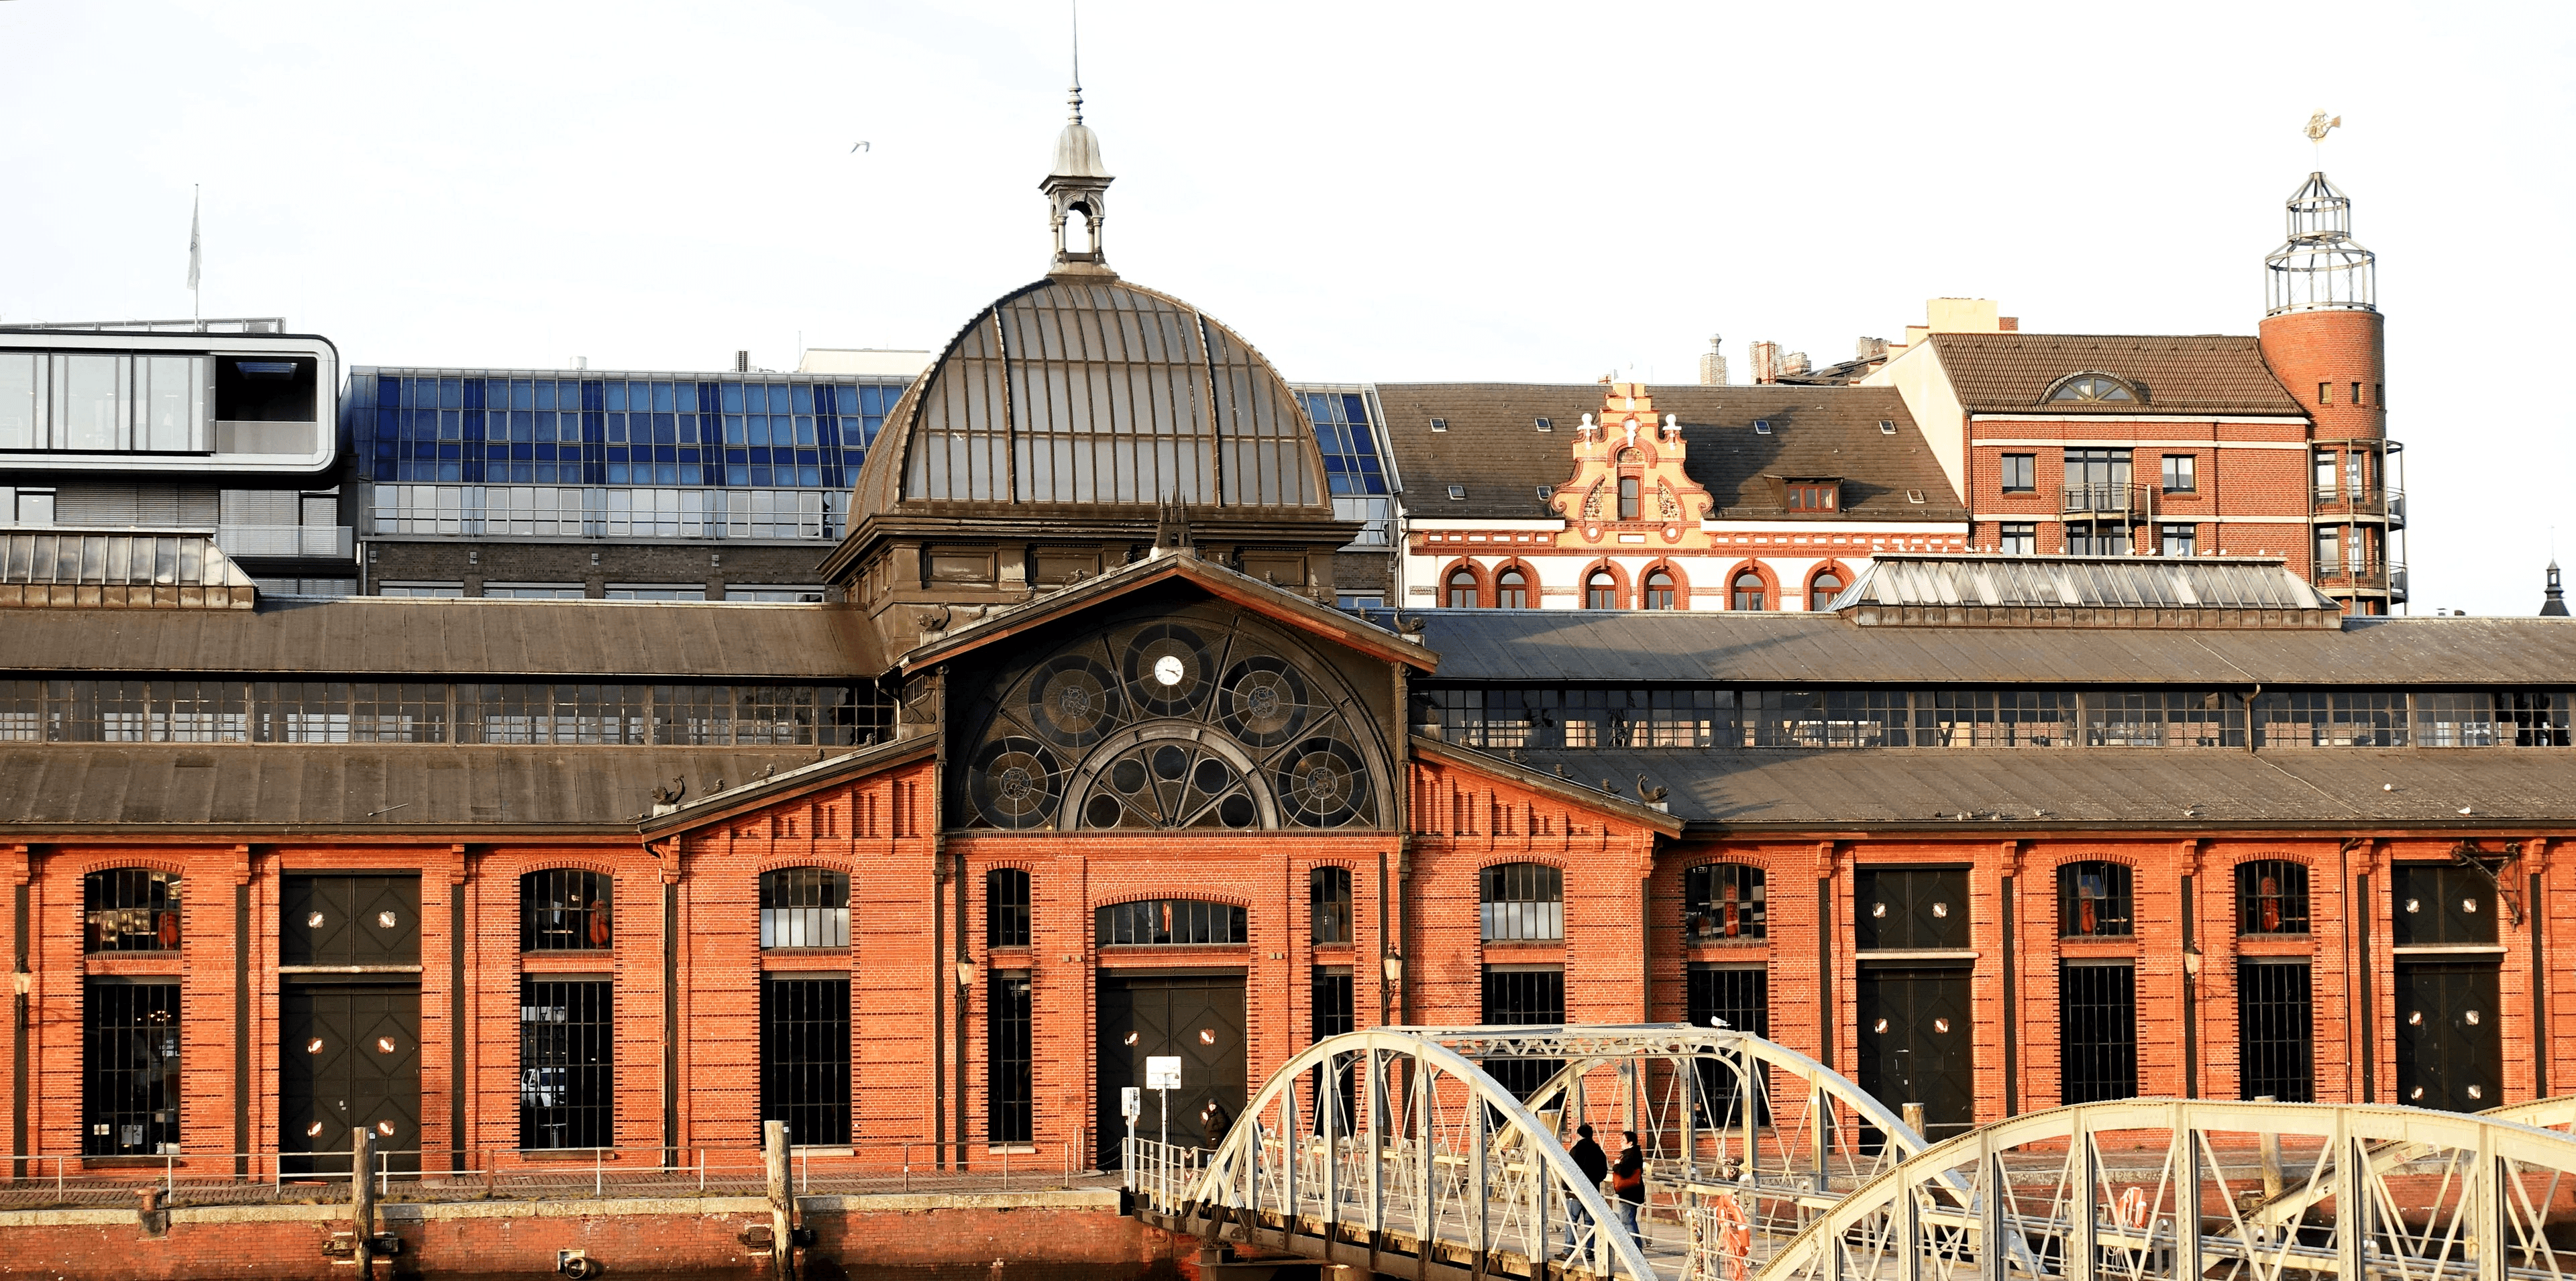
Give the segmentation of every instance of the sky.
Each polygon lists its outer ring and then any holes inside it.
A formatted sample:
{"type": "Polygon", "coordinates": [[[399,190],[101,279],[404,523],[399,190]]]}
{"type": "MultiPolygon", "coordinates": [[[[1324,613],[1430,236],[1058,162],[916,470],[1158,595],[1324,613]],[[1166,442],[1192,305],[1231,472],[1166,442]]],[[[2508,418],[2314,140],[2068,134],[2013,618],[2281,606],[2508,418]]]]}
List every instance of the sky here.
{"type": "MultiPolygon", "coordinates": [[[[1748,343],[1769,338],[1828,363],[1865,335],[1899,337],[1932,296],[1989,297],[2031,331],[2252,334],[2285,199],[2318,162],[2353,199],[2355,238],[2379,254],[2393,436],[2404,443],[2414,612],[2532,613],[2576,466],[2575,399],[2548,390],[2564,380],[2576,100],[2576,5],[2288,4],[1198,4],[1092,0],[1080,11],[1086,106],[1112,173],[1102,247],[1124,277],[1184,297],[1243,333],[1292,381],[1588,381],[1612,371],[1686,382],[1714,333],[1744,379],[1748,343]],[[2319,152],[2300,131],[2317,108],[2345,120],[2319,152]]],[[[190,193],[203,188],[204,315],[276,315],[333,339],[350,364],[711,369],[747,348],[758,366],[793,369],[801,346],[939,348],[976,308],[1043,271],[1049,242],[1040,179],[1064,116],[1069,54],[1064,0],[819,4],[766,1],[402,5],[0,1],[0,283],[0,322],[183,315],[190,193]]]]}

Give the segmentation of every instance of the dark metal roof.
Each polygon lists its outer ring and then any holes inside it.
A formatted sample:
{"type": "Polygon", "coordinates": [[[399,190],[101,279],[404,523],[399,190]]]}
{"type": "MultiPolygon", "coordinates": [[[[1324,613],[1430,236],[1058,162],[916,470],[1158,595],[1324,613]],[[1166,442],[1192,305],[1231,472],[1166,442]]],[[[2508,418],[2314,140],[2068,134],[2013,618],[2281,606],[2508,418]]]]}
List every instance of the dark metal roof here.
{"type": "MultiPolygon", "coordinates": [[[[1784,517],[1785,513],[1768,477],[1843,478],[1840,514],[1799,520],[1956,520],[1965,516],[1949,482],[1895,389],[1878,387],[1657,385],[1649,388],[1657,412],[1677,415],[1688,447],[1687,472],[1711,493],[1719,517],[1784,517]],[[1769,434],[1756,434],[1755,421],[1770,423],[1769,434]]],[[[1405,487],[1407,512],[1414,518],[1554,518],[1536,488],[1562,485],[1575,473],[1572,452],[1582,414],[1602,411],[1604,388],[1598,384],[1378,384],[1386,435],[1405,487]],[[1464,486],[1463,500],[1445,498],[1450,485],[1464,486]],[[1536,430],[1539,417],[1551,419],[1553,431],[1536,430]],[[1431,430],[1436,417],[1447,429],[1431,430]]]]}
{"type": "Polygon", "coordinates": [[[1425,644],[1439,655],[1438,678],[1445,682],[1745,682],[1783,684],[2172,684],[2193,686],[2398,684],[2423,686],[2562,685],[2576,683],[2576,620],[2528,618],[2402,618],[2346,620],[2340,628],[2206,631],[2142,628],[1946,627],[1861,627],[1832,614],[1716,611],[1424,610],[1425,644]]]}
{"type": "Polygon", "coordinates": [[[2464,828],[2576,822],[2576,749],[2322,749],[2249,753],[2232,749],[2094,749],[1920,749],[1729,751],[1530,751],[1519,754],[1526,765],[1598,787],[1606,780],[1633,797],[1640,779],[1668,790],[1670,811],[1698,829],[1929,827],[2001,838],[2014,831],[2061,826],[2119,825],[2170,831],[2283,825],[2331,831],[2391,826],[2464,828]]]}
{"type": "Polygon", "coordinates": [[[207,832],[230,828],[266,832],[301,829],[385,833],[589,829],[630,832],[654,805],[652,790],[685,778],[692,796],[752,780],[764,766],[783,772],[815,761],[818,748],[483,747],[338,745],[109,745],[43,744],[0,747],[0,830],[33,833],[80,827],[207,832]]]}
{"type": "Polygon", "coordinates": [[[0,612],[0,670],[43,672],[204,673],[379,676],[407,680],[486,676],[608,679],[847,679],[884,670],[876,631],[850,606],[353,597],[324,600],[264,600],[256,610],[31,609],[0,612]]]}
{"type": "Polygon", "coordinates": [[[1189,504],[1204,517],[1247,509],[1331,519],[1320,449],[1302,408],[1274,369],[1241,337],[1181,300],[1113,278],[1056,276],[1014,290],[976,314],[893,409],[856,482],[852,512],[860,519],[934,505],[1007,516],[1035,504],[1152,508],[1166,501],[1189,504]]]}
{"type": "Polygon", "coordinates": [[[2342,617],[2340,607],[2276,558],[2166,558],[2114,556],[1957,554],[1878,555],[1832,606],[1862,625],[2040,624],[2074,626],[2336,627],[2342,617]]]}
{"type": "Polygon", "coordinates": [[[1967,334],[1943,333],[1929,339],[1949,381],[1967,411],[2082,415],[2195,414],[2304,415],[2305,409],[2279,382],[2262,357],[2256,337],[2226,335],[2085,335],[2018,333],[1967,334]],[[2144,402],[2049,401],[2045,397],[2069,374],[2106,372],[2145,390],[2144,402]]]}

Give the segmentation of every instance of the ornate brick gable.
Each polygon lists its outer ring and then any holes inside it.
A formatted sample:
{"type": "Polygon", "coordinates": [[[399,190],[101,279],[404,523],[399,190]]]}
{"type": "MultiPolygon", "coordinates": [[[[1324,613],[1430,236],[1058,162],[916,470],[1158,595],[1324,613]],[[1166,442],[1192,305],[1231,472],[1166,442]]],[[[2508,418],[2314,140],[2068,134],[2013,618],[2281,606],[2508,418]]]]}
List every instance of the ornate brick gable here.
{"type": "Polygon", "coordinates": [[[1640,544],[1664,548],[1701,548],[1710,542],[1699,523],[1715,511],[1715,499],[1685,471],[1687,447],[1675,415],[1657,417],[1647,385],[1636,383],[1610,383],[1599,416],[1585,414],[1572,449],[1574,473],[1551,497],[1550,509],[1566,517],[1570,526],[1559,537],[1559,547],[1571,549],[1640,544]]]}

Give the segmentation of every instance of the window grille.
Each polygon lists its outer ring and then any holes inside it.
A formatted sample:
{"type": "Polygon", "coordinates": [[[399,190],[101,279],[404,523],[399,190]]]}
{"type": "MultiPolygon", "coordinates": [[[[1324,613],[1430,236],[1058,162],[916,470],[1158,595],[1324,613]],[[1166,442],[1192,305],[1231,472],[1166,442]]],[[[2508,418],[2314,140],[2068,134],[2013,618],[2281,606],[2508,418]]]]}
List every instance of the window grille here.
{"type": "Polygon", "coordinates": [[[1097,940],[1103,946],[1240,945],[1248,939],[1246,909],[1240,906],[1208,901],[1169,899],[1154,899],[1104,906],[1095,911],[1097,940]]]}
{"type": "Polygon", "coordinates": [[[614,1146],[614,1053],[613,984],[607,980],[528,975],[522,978],[521,1030],[520,1146],[527,1149],[602,1148],[614,1146]]]}
{"type": "Polygon", "coordinates": [[[182,876],[177,873],[137,868],[120,868],[89,873],[85,878],[84,950],[91,952],[177,951],[182,941],[182,876]]]}
{"type": "Polygon", "coordinates": [[[2061,1103],[2070,1104],[2135,1097],[2137,1090],[2134,970],[2127,964],[2106,965],[2063,962],[2060,968],[2060,1003],[2061,1103]]]}
{"type": "Polygon", "coordinates": [[[2284,1102],[2314,1102],[2311,975],[2308,963],[2245,959],[2238,964],[2240,1074],[2240,1098],[2250,1099],[2267,1095],[2284,1102]]]}
{"type": "Polygon", "coordinates": [[[174,982],[128,982],[96,977],[87,984],[83,1154],[96,1156],[159,1155],[179,1151],[181,1058],[180,985],[174,982]]]}
{"type": "Polygon", "coordinates": [[[850,981],[843,975],[823,977],[787,972],[763,975],[761,994],[762,1056],[761,1119],[785,1121],[792,1145],[844,1145],[852,1139],[850,981]]]}
{"type": "Polygon", "coordinates": [[[987,1133],[990,1144],[1031,1143],[1034,1135],[1032,981],[1028,974],[996,972],[990,980],[988,1006],[989,1072],[987,1133]]]}
{"type": "Polygon", "coordinates": [[[1310,870],[1311,943],[1318,945],[1344,945],[1353,942],[1353,885],[1350,869],[1338,867],[1321,867],[1310,870]]]}
{"type": "Polygon", "coordinates": [[[602,949],[612,946],[612,878],[606,874],[578,869],[550,869],[526,874],[521,880],[522,951],[602,949]]]}
{"type": "Polygon", "coordinates": [[[760,878],[761,948],[846,948],[849,944],[849,876],[838,871],[813,867],[792,867],[765,872],[760,878]]]}
{"type": "Polygon", "coordinates": [[[2119,937],[2132,935],[2132,870],[2125,865],[2106,861],[2086,861],[2061,866],[2058,873],[2060,904],[2060,932],[2062,937],[2119,937]]]}
{"type": "Polygon", "coordinates": [[[1512,863],[1486,867],[1482,873],[1482,938],[1487,941],[1551,941],[1563,939],[1563,875],[1560,868],[1536,863],[1512,863]]]}
{"type": "MultiPolygon", "coordinates": [[[[1311,980],[1311,1036],[1316,1042],[1355,1030],[1355,992],[1353,974],[1347,967],[1317,967],[1313,970],[1311,980]]],[[[1355,1107],[1356,1064],[1346,1061],[1339,1067],[1335,1087],[1325,1086],[1323,1065],[1314,1068],[1315,1097],[1320,1100],[1339,1099],[1339,1116],[1335,1123],[1335,1132],[1348,1137],[1361,1126],[1355,1107]]],[[[1323,1133],[1323,1110],[1319,1107],[1314,1110],[1313,1132],[1323,1133]]]]}
{"type": "MultiPolygon", "coordinates": [[[[1565,1022],[1564,975],[1561,967],[1493,966],[1483,969],[1483,1023],[1490,1025],[1559,1025],[1565,1022]]],[[[1517,1096],[1524,1098],[1554,1075],[1560,1065],[1554,1060],[1518,1059],[1488,1059],[1482,1066],[1517,1096]]]]}
{"type": "MultiPolygon", "coordinates": [[[[1718,1027],[1768,1037],[1767,969],[1755,967],[1692,966],[1687,975],[1687,1019],[1696,1028],[1718,1027]]],[[[1710,1122],[1722,1126],[1742,1123],[1743,1083],[1736,1072],[1724,1063],[1704,1061],[1699,1064],[1703,1104],[1710,1122]]],[[[1768,1124],[1767,1110],[1757,1098],[1757,1124],[1768,1124]]]]}
{"type": "Polygon", "coordinates": [[[2240,916],[2240,933],[2249,935],[2304,934],[2309,932],[2308,869],[2302,864],[2286,860],[2258,860],[2240,864],[2236,870],[2240,916]]]}
{"type": "Polygon", "coordinates": [[[1760,939],[1766,936],[1765,878],[1762,868],[1733,863],[1707,863],[1686,870],[1683,912],[1686,941],[1701,942],[1729,939],[1760,939]]]}
{"type": "Polygon", "coordinates": [[[987,947],[1024,947],[1031,945],[1031,877],[1025,869],[997,868],[987,871],[986,880],[987,947]]]}

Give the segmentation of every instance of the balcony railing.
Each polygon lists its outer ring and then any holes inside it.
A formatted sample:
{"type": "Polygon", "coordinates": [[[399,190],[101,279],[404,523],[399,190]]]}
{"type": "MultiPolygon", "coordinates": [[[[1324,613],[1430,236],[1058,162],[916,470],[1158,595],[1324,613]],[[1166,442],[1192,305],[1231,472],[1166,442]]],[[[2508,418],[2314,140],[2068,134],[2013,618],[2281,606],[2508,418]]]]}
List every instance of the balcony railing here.
{"type": "Polygon", "coordinates": [[[225,524],[217,527],[217,545],[231,557],[323,558],[354,559],[353,527],[346,526],[253,524],[225,524]]]}
{"type": "Polygon", "coordinates": [[[2063,516],[2089,516],[2145,520],[2153,517],[2155,486],[2132,484],[2088,484],[2067,486],[2061,489],[2059,509],[2063,516]]]}
{"type": "Polygon", "coordinates": [[[2384,515],[2393,523],[2403,525],[2405,500],[2403,489],[2367,487],[2359,489],[2321,485],[2313,489],[2313,508],[2319,515],[2346,514],[2363,516],[2384,515]]]}
{"type": "Polygon", "coordinates": [[[2363,563],[2323,562],[2318,565],[2314,578],[2319,587],[2331,592],[2338,588],[2388,592],[2394,598],[2404,600],[2407,590],[2407,571],[2403,562],[2381,561],[2363,563]]]}

